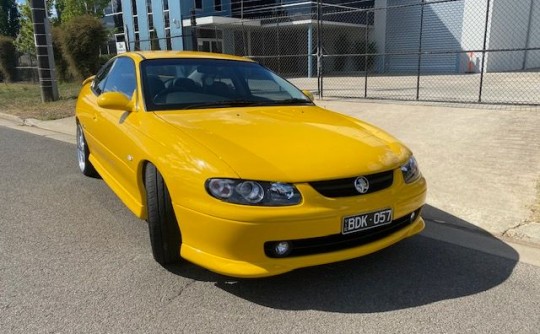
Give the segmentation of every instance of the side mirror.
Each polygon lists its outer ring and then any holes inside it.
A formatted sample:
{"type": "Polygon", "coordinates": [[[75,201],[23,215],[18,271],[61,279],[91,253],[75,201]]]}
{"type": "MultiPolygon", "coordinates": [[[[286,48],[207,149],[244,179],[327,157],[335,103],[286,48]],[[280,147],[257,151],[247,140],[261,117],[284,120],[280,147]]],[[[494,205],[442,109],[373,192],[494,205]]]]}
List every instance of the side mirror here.
{"type": "Polygon", "coordinates": [[[97,103],[101,108],[117,110],[128,111],[130,110],[130,101],[123,93],[115,92],[105,92],[98,97],[97,103]]]}
{"type": "Polygon", "coordinates": [[[302,90],[302,93],[308,97],[311,101],[314,101],[314,96],[312,92],[308,90],[302,90]]]}

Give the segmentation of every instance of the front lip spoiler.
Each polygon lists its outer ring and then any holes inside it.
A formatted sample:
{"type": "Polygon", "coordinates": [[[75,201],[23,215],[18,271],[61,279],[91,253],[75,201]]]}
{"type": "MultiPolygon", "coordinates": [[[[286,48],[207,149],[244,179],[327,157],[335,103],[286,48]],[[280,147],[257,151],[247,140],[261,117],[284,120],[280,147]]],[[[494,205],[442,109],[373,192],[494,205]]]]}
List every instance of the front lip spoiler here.
{"type": "Polygon", "coordinates": [[[419,216],[413,223],[381,239],[353,248],[332,252],[320,254],[278,259],[269,259],[264,262],[252,263],[224,258],[203,252],[186,244],[182,244],[181,249],[181,256],[186,259],[219,274],[240,278],[258,278],[279,275],[297,269],[349,260],[373,253],[388,247],[404,239],[420,233],[425,227],[424,220],[419,216]]]}
{"type": "Polygon", "coordinates": [[[271,241],[265,243],[264,248],[266,256],[273,258],[282,258],[320,254],[328,252],[337,251],[356,247],[367,244],[385,237],[410,225],[421,214],[422,206],[420,208],[401,217],[393,220],[390,224],[359,232],[345,235],[341,234],[337,234],[321,237],[303,239],[271,241]],[[281,241],[288,241],[291,245],[291,249],[286,257],[277,256],[274,254],[272,246],[281,241]]]}

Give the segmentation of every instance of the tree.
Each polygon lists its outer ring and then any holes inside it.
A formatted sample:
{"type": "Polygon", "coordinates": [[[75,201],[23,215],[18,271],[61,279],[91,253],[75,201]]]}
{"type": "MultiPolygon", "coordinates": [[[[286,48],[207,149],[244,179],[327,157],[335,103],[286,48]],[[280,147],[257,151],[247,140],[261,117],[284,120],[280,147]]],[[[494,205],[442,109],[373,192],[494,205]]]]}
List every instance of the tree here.
{"type": "Polygon", "coordinates": [[[19,12],[17,6],[16,0],[0,0],[0,35],[9,36],[15,38],[19,31],[19,12]]]}
{"type": "Polygon", "coordinates": [[[20,5],[20,30],[18,35],[15,41],[15,45],[18,51],[25,54],[35,55],[36,53],[34,38],[33,22],[32,19],[30,6],[26,3],[20,5]]]}
{"type": "Polygon", "coordinates": [[[75,20],[70,20],[63,25],[62,40],[62,50],[65,59],[69,65],[72,73],[78,79],[83,79],[97,72],[99,68],[99,51],[100,47],[107,39],[107,32],[100,20],[89,15],[80,16],[75,20]]]}
{"type": "Polygon", "coordinates": [[[17,61],[15,48],[13,44],[13,38],[5,36],[0,36],[0,77],[3,77],[7,82],[14,81],[15,77],[15,70],[17,61]]]}
{"type": "Polygon", "coordinates": [[[110,0],[55,0],[55,6],[56,10],[58,19],[60,23],[69,21],[75,17],[85,15],[89,15],[94,17],[99,18],[103,17],[104,13],[104,9],[110,4],[110,0]]]}

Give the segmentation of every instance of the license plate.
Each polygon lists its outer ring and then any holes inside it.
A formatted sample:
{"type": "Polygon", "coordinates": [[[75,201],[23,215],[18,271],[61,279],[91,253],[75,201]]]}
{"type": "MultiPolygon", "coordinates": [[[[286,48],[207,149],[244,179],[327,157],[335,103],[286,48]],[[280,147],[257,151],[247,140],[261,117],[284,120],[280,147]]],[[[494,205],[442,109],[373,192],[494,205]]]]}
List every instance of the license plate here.
{"type": "Polygon", "coordinates": [[[342,229],[342,234],[348,234],[357,232],[389,224],[392,222],[392,209],[385,209],[381,210],[357,215],[349,216],[343,218],[342,229]]]}

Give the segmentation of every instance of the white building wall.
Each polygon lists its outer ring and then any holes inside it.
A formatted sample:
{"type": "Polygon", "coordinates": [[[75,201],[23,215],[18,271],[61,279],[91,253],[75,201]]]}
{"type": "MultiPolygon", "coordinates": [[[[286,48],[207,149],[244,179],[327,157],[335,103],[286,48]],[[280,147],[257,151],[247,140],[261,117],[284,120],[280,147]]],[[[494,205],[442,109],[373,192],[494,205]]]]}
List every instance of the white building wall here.
{"type": "MultiPolygon", "coordinates": [[[[491,16],[489,46],[489,50],[500,49],[526,48],[527,34],[533,35],[529,29],[529,22],[531,5],[539,0],[492,0],[493,10],[491,16]]],[[[524,69],[525,51],[506,51],[504,52],[490,52],[486,69],[488,72],[511,71],[520,70],[524,69]]]]}
{"type": "MultiPolygon", "coordinates": [[[[483,47],[485,24],[486,20],[487,0],[465,0],[464,5],[464,10],[462,30],[461,45],[462,50],[481,50],[483,47]]],[[[460,59],[459,72],[464,73],[476,73],[480,71],[482,58],[482,52],[468,52],[460,54],[460,59]]],[[[488,28],[488,32],[487,41],[489,41],[489,25],[488,28]]]]}

